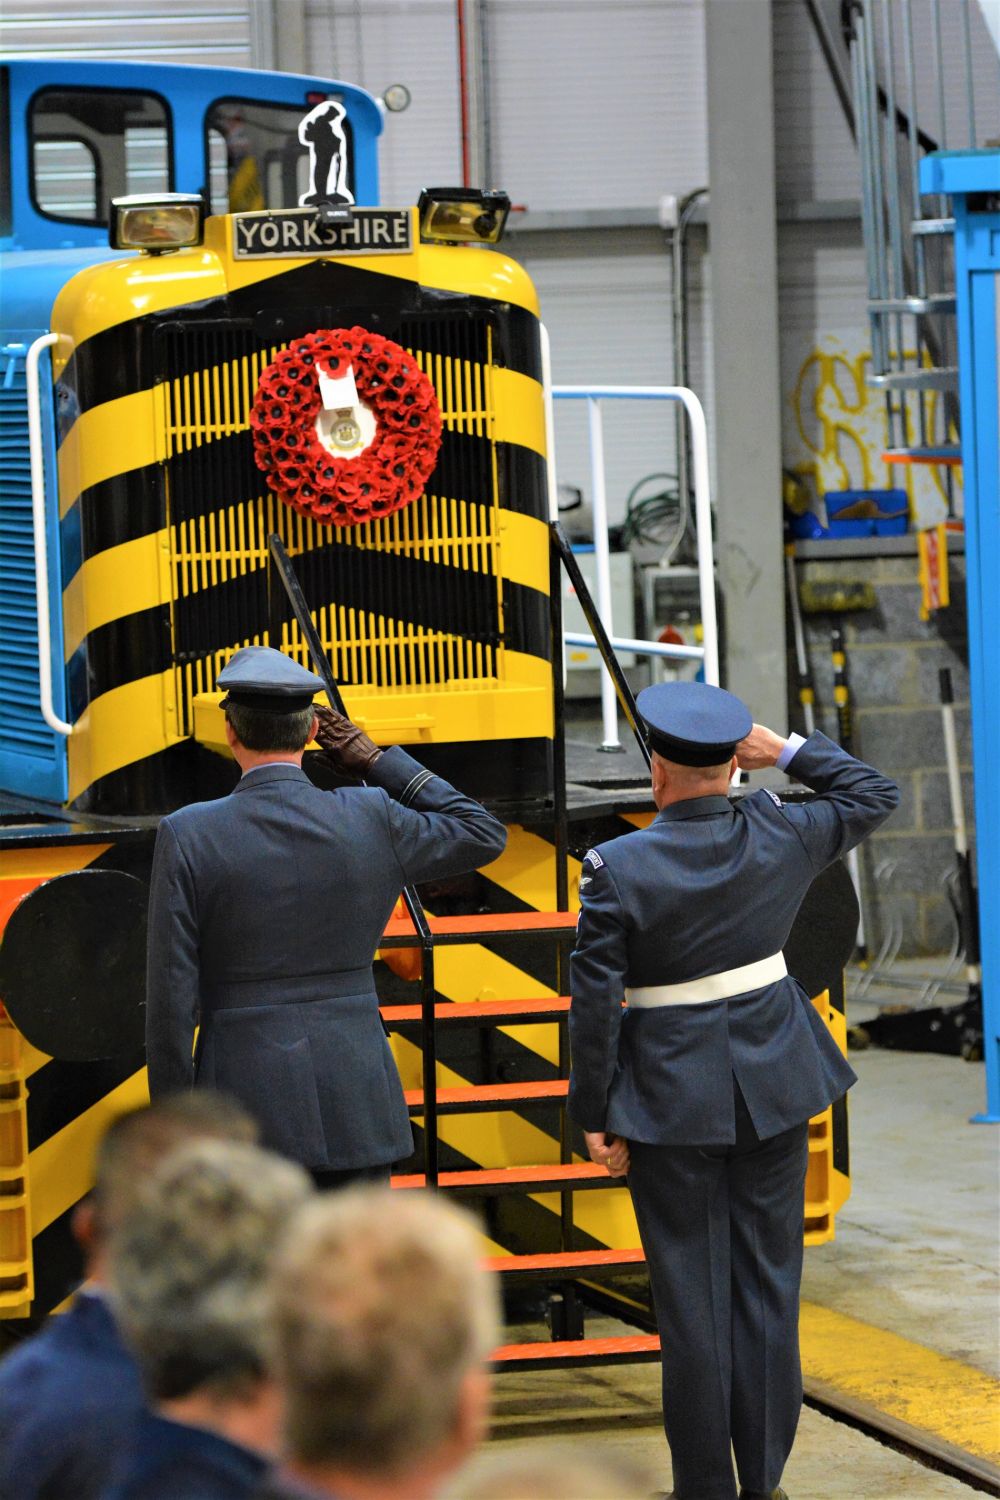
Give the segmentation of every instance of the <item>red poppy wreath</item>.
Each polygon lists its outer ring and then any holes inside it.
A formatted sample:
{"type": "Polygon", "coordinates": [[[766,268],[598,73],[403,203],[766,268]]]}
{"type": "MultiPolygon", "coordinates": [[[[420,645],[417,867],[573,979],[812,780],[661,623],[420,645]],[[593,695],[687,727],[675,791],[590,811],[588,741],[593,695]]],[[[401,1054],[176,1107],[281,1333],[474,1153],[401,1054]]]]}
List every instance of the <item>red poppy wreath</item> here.
{"type": "Polygon", "coordinates": [[[383,337],[356,326],[349,330],[322,330],[294,341],[262,372],[250,418],[256,462],[276,494],[297,511],[323,524],[352,525],[388,515],[422,494],[438,457],[443,426],[433,386],[404,348],[383,337]],[[341,383],[353,373],[357,402],[351,412],[327,412],[319,375],[341,383]]]}

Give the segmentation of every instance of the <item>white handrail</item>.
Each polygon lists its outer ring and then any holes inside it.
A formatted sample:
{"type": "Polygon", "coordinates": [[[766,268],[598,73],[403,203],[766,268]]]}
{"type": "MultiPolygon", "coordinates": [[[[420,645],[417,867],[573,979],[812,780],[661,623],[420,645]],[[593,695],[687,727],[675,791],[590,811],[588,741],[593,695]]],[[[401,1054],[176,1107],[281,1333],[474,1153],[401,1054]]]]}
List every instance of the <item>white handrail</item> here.
{"type": "MultiPolygon", "coordinates": [[[[686,660],[703,660],[705,650],[700,646],[691,646],[641,639],[609,637],[610,644],[614,650],[686,660]]],[[[571,632],[564,632],[564,642],[569,645],[593,649],[597,649],[597,642],[593,636],[585,632],[571,632]]]]}
{"type": "Polygon", "coordinates": [[[36,610],[38,645],[40,707],[45,722],[59,735],[70,736],[74,727],[57,716],[55,711],[52,694],[50,608],[49,594],[45,480],[39,381],[39,361],[43,351],[58,342],[59,334],[50,332],[39,337],[30,345],[25,358],[25,366],[35,566],[36,610]]]}
{"type": "MultiPolygon", "coordinates": [[[[703,406],[690,388],[671,386],[590,386],[564,385],[551,388],[556,399],[582,399],[588,401],[591,447],[592,495],[598,612],[608,634],[612,635],[610,572],[603,456],[603,434],[598,403],[603,399],[670,400],[684,404],[691,430],[692,465],[700,600],[704,646],[696,651],[703,656],[705,682],[719,685],[718,635],[712,537],[707,428],[703,406]],[[597,454],[600,458],[600,471],[597,475],[597,454]]],[[[618,747],[616,699],[610,676],[602,666],[603,747],[611,749],[618,747]]]]}

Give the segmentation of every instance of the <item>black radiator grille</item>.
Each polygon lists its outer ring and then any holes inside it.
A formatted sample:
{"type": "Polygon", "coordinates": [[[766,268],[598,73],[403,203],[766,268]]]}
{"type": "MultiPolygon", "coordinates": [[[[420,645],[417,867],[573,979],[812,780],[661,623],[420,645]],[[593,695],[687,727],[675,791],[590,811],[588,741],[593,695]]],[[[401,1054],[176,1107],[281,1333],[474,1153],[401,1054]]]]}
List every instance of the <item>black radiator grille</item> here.
{"type": "MultiPolygon", "coordinates": [[[[321,526],[300,516],[269,491],[254,461],[248,418],[261,372],[282,346],[260,340],[249,321],[191,320],[160,326],[156,335],[171,553],[173,643],[182,731],[190,732],[190,698],[212,688],[218,668],[236,646],[264,641],[267,624],[266,558],[268,534],[276,530],[292,555],[336,675],[344,683],[381,688],[440,685],[497,678],[502,647],[496,472],[492,433],[490,330],[487,318],[437,315],[403,321],[397,334],[435,385],[444,425],[441,454],[425,495],[388,518],[349,528],[321,526]]],[[[294,623],[287,625],[282,647],[306,663],[307,650],[294,623]]]]}

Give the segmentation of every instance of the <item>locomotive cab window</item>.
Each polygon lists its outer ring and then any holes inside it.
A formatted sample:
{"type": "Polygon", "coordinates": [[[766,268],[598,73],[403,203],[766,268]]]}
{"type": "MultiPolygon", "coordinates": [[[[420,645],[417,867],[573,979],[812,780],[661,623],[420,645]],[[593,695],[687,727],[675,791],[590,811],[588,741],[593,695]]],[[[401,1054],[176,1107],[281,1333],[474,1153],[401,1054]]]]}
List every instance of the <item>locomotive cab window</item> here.
{"type": "Polygon", "coordinates": [[[167,106],[158,96],[132,91],[96,89],[51,89],[40,90],[31,101],[29,118],[32,188],[36,208],[48,217],[75,223],[106,225],[110,198],[140,193],[153,194],[170,190],[170,124],[167,106]]]}
{"type": "Polygon", "coordinates": [[[3,66],[0,70],[0,236],[8,236],[11,231],[12,222],[10,180],[11,165],[10,161],[11,135],[9,124],[9,70],[3,66]]]}
{"type": "Polygon", "coordinates": [[[353,156],[350,127],[343,106],[333,99],[311,100],[309,104],[281,105],[229,98],[215,101],[206,115],[206,144],[211,212],[215,214],[295,207],[311,193],[317,161],[329,196],[336,197],[338,186],[348,201],[353,201],[353,156]],[[301,140],[300,129],[308,112],[328,115],[313,128],[314,144],[301,140]]]}

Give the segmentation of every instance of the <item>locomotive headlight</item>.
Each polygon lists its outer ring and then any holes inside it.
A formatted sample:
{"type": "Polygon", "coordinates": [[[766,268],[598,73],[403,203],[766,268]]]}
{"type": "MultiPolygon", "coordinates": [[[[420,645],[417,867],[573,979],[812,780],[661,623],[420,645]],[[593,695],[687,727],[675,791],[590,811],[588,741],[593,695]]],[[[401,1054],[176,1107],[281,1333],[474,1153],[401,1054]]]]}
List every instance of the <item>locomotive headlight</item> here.
{"type": "Polygon", "coordinates": [[[139,249],[155,255],[202,243],[205,212],[205,201],[199,194],[174,193],[155,196],[135,195],[113,199],[111,205],[109,240],[112,247],[120,249],[139,249]]]}
{"type": "Polygon", "coordinates": [[[510,199],[506,193],[498,191],[489,192],[466,188],[427,188],[421,193],[418,203],[421,239],[449,243],[497,243],[501,239],[510,209],[510,199]]]}

